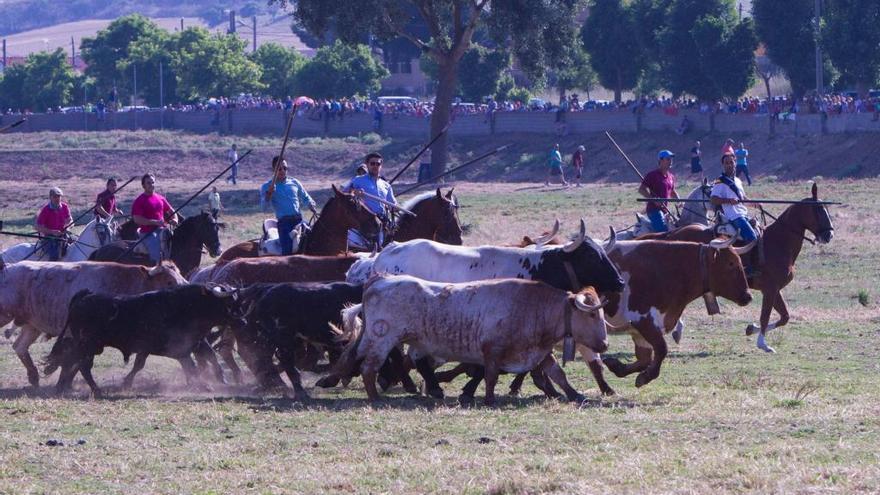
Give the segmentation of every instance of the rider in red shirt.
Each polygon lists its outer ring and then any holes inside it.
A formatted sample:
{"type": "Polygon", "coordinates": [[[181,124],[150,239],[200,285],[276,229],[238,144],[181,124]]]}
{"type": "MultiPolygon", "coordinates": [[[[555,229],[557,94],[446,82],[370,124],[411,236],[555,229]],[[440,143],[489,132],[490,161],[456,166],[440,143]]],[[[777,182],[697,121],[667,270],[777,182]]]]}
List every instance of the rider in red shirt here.
{"type": "Polygon", "coordinates": [[[164,197],[154,192],[155,186],[155,177],[149,173],[143,176],[141,181],[144,192],[136,198],[132,205],[132,219],[139,227],[139,232],[142,238],[147,238],[142,241],[147,248],[150,257],[153,262],[158,264],[161,260],[161,234],[169,224],[176,225],[178,220],[176,213],[172,215],[174,209],[164,197]]]}
{"type": "Polygon", "coordinates": [[[63,193],[59,187],[52,187],[50,190],[50,202],[42,208],[39,213],[35,225],[37,232],[47,237],[41,241],[43,248],[48,256],[50,261],[58,261],[61,255],[62,237],[66,231],[67,227],[72,223],[72,219],[68,205],[61,202],[63,193]]]}
{"type": "MultiPolygon", "coordinates": [[[[673,198],[678,199],[678,195],[675,189],[675,178],[670,169],[672,165],[674,154],[668,150],[661,150],[658,155],[658,168],[646,174],[639,189],[639,193],[646,198],[673,198]]],[[[656,232],[665,232],[669,229],[662,212],[666,211],[666,203],[648,202],[646,206],[646,213],[652,224],[652,229],[656,232]]]]}

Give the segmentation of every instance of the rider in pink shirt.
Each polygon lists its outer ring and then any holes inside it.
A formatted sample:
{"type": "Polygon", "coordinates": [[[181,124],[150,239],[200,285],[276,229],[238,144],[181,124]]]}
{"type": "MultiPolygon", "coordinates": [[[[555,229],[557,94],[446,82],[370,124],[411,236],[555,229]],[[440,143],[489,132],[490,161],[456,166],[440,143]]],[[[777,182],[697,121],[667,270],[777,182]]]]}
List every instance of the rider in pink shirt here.
{"type": "Polygon", "coordinates": [[[141,181],[144,192],[136,198],[132,206],[132,218],[139,227],[139,232],[142,237],[147,237],[142,242],[146,245],[151,259],[154,263],[159,263],[161,259],[161,232],[169,224],[177,224],[177,215],[170,216],[174,210],[164,197],[154,192],[155,186],[155,177],[148,173],[143,176],[141,181]]]}

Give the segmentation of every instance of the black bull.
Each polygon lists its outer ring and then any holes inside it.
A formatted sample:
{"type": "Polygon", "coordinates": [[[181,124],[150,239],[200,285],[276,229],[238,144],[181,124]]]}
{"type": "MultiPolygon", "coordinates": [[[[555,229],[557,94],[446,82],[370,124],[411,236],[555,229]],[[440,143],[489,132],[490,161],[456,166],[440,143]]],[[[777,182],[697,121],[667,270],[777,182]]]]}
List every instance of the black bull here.
{"type": "Polygon", "coordinates": [[[195,285],[185,285],[131,296],[111,296],[96,294],[86,289],[79,292],[70,300],[67,325],[46,359],[46,374],[52,373],[58,366],[62,368],[56,389],[60,393],[69,388],[77,372],[81,373],[97,397],[102,394],[91,373],[94,356],[103,352],[104,347],[113,347],[121,352],[126,362],[131,354],[137,354],[134,367],[124,380],[124,387],[130,387],[137,372],[142,369],[149,354],[175,358],[182,366],[189,382],[199,375],[190,355],[195,354],[201,363],[207,363],[213,366],[218,379],[223,382],[222,373],[213,351],[206,338],[214,326],[236,324],[239,320],[238,313],[237,292],[195,285]]]}

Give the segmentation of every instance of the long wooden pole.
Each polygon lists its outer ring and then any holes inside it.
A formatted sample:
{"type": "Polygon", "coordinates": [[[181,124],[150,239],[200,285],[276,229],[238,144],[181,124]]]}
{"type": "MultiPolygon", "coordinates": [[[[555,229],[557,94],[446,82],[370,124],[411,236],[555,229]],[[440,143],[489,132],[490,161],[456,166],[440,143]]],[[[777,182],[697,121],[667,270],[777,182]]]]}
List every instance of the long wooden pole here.
{"type": "Polygon", "coordinates": [[[277,162],[273,167],[273,174],[272,179],[266,193],[268,200],[274,194],[275,188],[275,183],[278,177],[278,172],[284,159],[284,155],[289,139],[293,118],[297,109],[297,105],[294,105],[290,112],[284,133],[284,137],[280,153],[279,153],[277,162]]]}
{"type": "Polygon", "coordinates": [[[437,141],[442,135],[446,133],[451,124],[450,120],[443,129],[426,144],[410,161],[388,181],[390,185],[411,166],[415,161],[437,141]]]}
{"type": "Polygon", "coordinates": [[[605,131],[605,134],[607,137],[618,151],[639,177],[642,180],[644,180],[644,176],[621,148],[608,131],[605,131]]]}
{"type": "MultiPolygon", "coordinates": [[[[841,202],[827,201],[804,201],[784,200],[762,199],[744,199],[737,202],[744,203],[782,204],[798,204],[802,203],[812,205],[841,205],[841,202]]],[[[686,199],[664,198],[637,198],[637,202],[670,202],[701,203],[709,201],[704,199],[686,199]]]]}
{"type": "Polygon", "coordinates": [[[497,148],[473,159],[465,163],[427,180],[416,184],[396,194],[398,195],[402,195],[412,191],[426,184],[431,183],[441,178],[451,174],[499,152],[511,146],[512,146],[512,143],[497,148]]]}

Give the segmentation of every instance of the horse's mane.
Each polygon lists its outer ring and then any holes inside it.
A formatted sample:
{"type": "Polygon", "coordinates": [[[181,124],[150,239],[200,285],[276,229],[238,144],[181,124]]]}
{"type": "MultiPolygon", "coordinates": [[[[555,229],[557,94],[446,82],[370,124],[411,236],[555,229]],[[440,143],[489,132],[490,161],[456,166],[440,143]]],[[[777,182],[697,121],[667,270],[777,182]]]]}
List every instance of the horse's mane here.
{"type": "Polygon", "coordinates": [[[418,195],[406,201],[402,206],[404,208],[411,211],[421,202],[430,198],[436,196],[436,191],[429,191],[427,192],[418,194],[418,195]]]}

